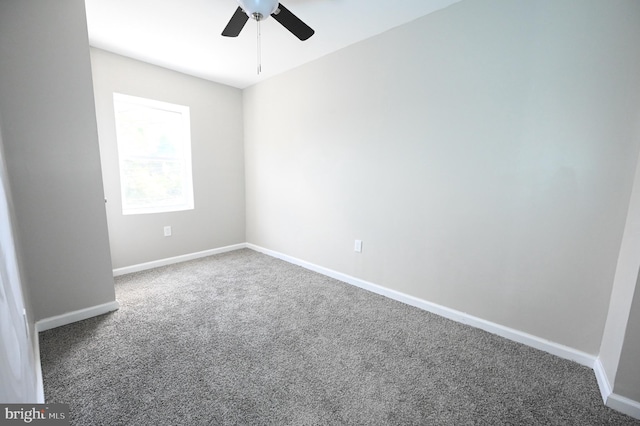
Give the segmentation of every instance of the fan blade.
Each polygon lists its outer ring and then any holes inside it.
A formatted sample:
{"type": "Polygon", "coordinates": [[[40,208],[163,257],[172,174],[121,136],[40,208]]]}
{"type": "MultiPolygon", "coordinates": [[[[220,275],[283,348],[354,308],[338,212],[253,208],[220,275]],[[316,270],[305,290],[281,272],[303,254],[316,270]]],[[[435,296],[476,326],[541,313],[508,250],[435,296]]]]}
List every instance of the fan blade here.
{"type": "Polygon", "coordinates": [[[306,40],[314,34],[314,30],[297,17],[280,3],[275,12],[271,14],[272,17],[302,41],[306,40]]]}
{"type": "Polygon", "coordinates": [[[249,18],[242,9],[241,7],[238,7],[225,28],[222,33],[223,36],[230,37],[237,37],[245,25],[249,18]]]}

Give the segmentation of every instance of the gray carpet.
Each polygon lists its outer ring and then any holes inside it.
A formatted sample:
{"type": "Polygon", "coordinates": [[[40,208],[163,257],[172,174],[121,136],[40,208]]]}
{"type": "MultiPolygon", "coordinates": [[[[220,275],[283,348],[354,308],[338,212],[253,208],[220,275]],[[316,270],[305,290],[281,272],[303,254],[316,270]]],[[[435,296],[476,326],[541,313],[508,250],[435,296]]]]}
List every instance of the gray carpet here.
{"type": "Polygon", "coordinates": [[[245,249],[116,278],[116,292],[122,308],[116,312],[40,333],[40,343],[46,401],[70,403],[72,425],[344,425],[397,425],[532,424],[561,425],[640,424],[635,420],[604,407],[591,369],[376,295],[279,260],[245,249]]]}

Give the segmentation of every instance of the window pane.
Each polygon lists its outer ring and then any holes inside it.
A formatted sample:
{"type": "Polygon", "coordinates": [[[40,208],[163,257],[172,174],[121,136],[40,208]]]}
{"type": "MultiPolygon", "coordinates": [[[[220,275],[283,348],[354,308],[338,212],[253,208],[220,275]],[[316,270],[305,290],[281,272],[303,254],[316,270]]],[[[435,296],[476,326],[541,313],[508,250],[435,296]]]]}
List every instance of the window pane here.
{"type": "Polygon", "coordinates": [[[124,181],[126,208],[130,208],[178,205],[183,204],[184,194],[183,184],[184,174],[182,163],[178,161],[147,159],[128,159],[123,162],[121,172],[124,181]]]}
{"type": "Polygon", "coordinates": [[[122,194],[123,214],[148,213],[192,209],[193,203],[189,127],[189,111],[187,107],[118,94],[114,94],[114,99],[122,194]]]}

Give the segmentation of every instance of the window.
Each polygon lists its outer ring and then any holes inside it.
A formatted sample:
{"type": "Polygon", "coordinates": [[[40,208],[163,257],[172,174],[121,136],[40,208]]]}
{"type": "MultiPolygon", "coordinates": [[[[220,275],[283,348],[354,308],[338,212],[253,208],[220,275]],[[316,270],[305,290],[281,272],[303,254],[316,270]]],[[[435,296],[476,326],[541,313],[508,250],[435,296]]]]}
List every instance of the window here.
{"type": "Polygon", "coordinates": [[[194,204],[191,163],[190,118],[189,107],[115,93],[114,102],[123,214],[127,215],[134,214],[167,212],[194,209],[194,204]]]}

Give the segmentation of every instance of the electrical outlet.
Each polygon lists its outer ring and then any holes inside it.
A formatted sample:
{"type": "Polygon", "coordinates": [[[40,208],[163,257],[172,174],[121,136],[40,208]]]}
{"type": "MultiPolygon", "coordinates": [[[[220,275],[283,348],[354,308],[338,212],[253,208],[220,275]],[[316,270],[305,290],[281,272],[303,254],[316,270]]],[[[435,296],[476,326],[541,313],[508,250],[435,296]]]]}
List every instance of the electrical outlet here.
{"type": "Polygon", "coordinates": [[[164,226],[164,236],[167,237],[171,236],[172,235],[172,231],[171,226],[164,226]]]}
{"type": "Polygon", "coordinates": [[[362,241],[360,240],[355,240],[354,251],[360,253],[362,252],[362,241]]]}

